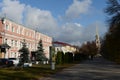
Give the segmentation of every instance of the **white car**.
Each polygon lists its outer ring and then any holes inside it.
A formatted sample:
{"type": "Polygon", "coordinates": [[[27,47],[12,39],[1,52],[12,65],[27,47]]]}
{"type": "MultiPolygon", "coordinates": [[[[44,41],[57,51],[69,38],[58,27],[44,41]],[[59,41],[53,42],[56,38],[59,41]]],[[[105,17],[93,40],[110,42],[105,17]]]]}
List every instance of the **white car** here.
{"type": "Polygon", "coordinates": [[[14,66],[17,66],[19,63],[19,58],[9,58],[9,61],[12,61],[14,66]]]}

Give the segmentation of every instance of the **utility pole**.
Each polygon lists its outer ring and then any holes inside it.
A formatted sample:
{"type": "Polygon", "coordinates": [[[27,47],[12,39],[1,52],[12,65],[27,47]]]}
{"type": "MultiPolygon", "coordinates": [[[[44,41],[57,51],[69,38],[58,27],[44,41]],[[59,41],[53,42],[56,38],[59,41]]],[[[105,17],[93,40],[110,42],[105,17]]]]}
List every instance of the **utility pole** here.
{"type": "Polygon", "coordinates": [[[55,50],[54,41],[54,37],[52,41],[52,46],[50,46],[50,57],[51,55],[50,59],[51,69],[54,70],[55,70],[55,50]]]}
{"type": "Polygon", "coordinates": [[[34,38],[35,42],[34,40],[35,45],[34,52],[32,55],[34,55],[32,58],[33,62],[34,60],[37,65],[39,63],[36,61],[36,57],[37,53],[36,52],[37,49],[36,46],[37,48],[36,41],[37,43],[36,39],[37,41],[36,36],[37,30],[35,28],[35,40],[34,38]]]}

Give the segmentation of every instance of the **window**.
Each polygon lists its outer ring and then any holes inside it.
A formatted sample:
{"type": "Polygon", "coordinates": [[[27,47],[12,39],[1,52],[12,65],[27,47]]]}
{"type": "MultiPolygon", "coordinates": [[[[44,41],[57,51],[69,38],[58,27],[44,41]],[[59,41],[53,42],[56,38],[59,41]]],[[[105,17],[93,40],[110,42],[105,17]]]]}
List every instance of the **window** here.
{"type": "Polygon", "coordinates": [[[12,25],[12,32],[14,32],[14,27],[12,25]]]}
{"type": "Polygon", "coordinates": [[[26,36],[28,36],[28,32],[26,30],[26,36]]]}
{"type": "Polygon", "coordinates": [[[7,39],[5,39],[5,43],[7,43],[7,39]]]}
{"type": "Polygon", "coordinates": [[[13,40],[11,40],[11,46],[13,46],[13,40]]]}
{"type": "Polygon", "coordinates": [[[9,27],[7,24],[5,28],[7,31],[9,27]]]}
{"type": "Polygon", "coordinates": [[[14,52],[11,52],[11,57],[14,57],[14,52]]]}
{"type": "Polygon", "coordinates": [[[25,35],[24,32],[24,28],[22,28],[21,32],[24,36],[25,35]]]}
{"type": "Polygon", "coordinates": [[[31,48],[31,43],[29,43],[29,48],[31,48]]]}
{"type": "Polygon", "coordinates": [[[22,47],[22,41],[20,41],[20,47],[22,47]]]}
{"type": "Polygon", "coordinates": [[[17,33],[19,33],[18,29],[17,28],[17,33]]]}
{"type": "Polygon", "coordinates": [[[30,36],[30,32],[28,32],[28,36],[30,36]]]}
{"type": "Polygon", "coordinates": [[[17,39],[15,42],[15,46],[17,47],[17,39]]]}

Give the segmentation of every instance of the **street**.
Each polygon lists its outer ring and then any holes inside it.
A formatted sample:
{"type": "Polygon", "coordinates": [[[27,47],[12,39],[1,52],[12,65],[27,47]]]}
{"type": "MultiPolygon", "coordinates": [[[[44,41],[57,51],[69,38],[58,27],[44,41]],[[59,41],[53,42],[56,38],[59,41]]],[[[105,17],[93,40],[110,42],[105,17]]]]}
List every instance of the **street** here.
{"type": "Polygon", "coordinates": [[[38,80],[120,80],[120,65],[118,65],[112,62],[106,60],[102,58],[96,58],[92,60],[88,60],[79,64],[76,64],[76,65],[66,69],[62,70],[62,71],[55,74],[49,77],[41,78],[38,80]]]}

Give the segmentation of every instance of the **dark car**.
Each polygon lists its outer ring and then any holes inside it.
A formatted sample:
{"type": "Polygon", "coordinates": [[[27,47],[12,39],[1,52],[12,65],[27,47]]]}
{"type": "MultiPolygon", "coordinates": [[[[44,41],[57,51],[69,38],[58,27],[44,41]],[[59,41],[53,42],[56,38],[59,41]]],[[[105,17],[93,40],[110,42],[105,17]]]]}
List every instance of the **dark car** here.
{"type": "Polygon", "coordinates": [[[0,59],[0,65],[7,65],[9,60],[7,59],[4,58],[0,59]]]}
{"type": "Polygon", "coordinates": [[[13,65],[16,66],[19,64],[19,58],[9,58],[8,61],[9,59],[9,64],[11,64],[11,61],[13,65]]]}
{"type": "Polygon", "coordinates": [[[8,60],[10,59],[3,58],[1,59],[0,60],[0,65],[2,66],[3,65],[8,66],[12,66],[13,64],[13,62],[11,61],[8,60]]]}

